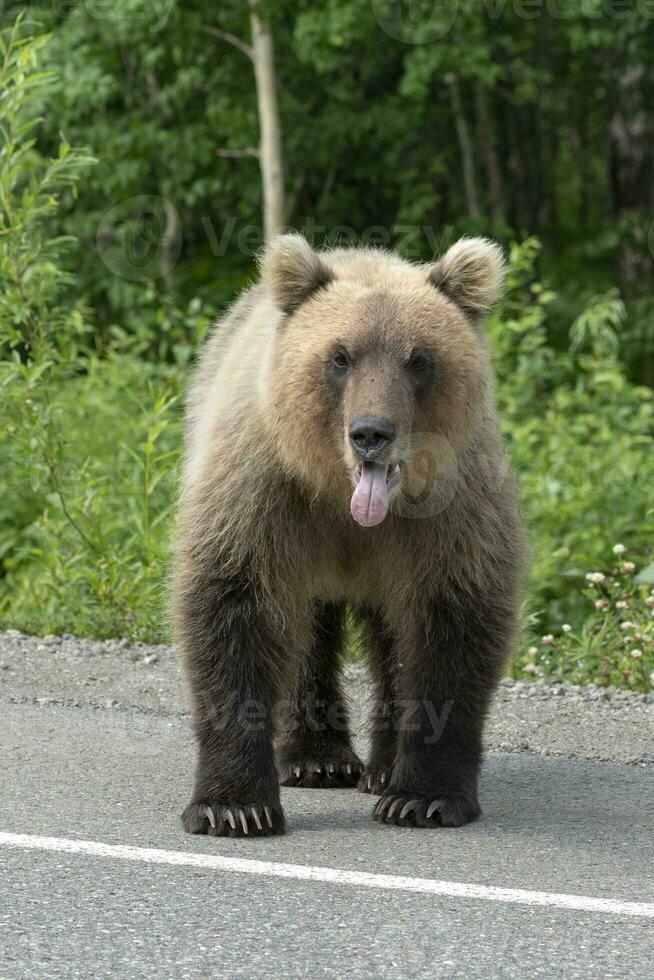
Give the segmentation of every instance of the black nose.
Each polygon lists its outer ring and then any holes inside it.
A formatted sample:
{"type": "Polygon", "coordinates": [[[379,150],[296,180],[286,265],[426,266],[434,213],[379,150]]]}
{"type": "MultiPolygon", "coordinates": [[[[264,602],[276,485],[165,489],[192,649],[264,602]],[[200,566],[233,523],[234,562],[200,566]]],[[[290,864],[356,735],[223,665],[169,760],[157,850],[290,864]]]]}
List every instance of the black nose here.
{"type": "Polygon", "coordinates": [[[349,432],[350,440],[356,452],[362,459],[371,458],[380,454],[395,437],[395,427],[391,421],[382,417],[359,417],[350,425],[349,432]]]}

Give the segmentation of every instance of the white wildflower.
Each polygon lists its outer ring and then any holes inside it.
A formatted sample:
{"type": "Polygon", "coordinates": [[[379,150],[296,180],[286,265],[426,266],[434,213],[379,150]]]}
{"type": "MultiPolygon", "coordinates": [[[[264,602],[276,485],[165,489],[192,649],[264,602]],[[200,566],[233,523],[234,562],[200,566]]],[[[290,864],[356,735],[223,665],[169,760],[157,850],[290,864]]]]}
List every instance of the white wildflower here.
{"type": "Polygon", "coordinates": [[[606,577],[602,572],[588,572],[585,577],[592,584],[600,584],[604,582],[606,577]]]}
{"type": "Polygon", "coordinates": [[[614,545],[612,550],[615,555],[621,555],[626,552],[626,548],[623,544],[619,543],[614,545]]]}
{"type": "Polygon", "coordinates": [[[624,600],[620,600],[616,602],[616,609],[624,610],[628,607],[628,603],[624,600]]]}
{"type": "Polygon", "coordinates": [[[632,649],[630,652],[630,656],[635,659],[642,657],[642,650],[638,649],[632,649]]]}
{"type": "Polygon", "coordinates": [[[634,628],[635,624],[628,620],[626,620],[620,624],[620,628],[623,630],[628,630],[634,628]]]}
{"type": "Polygon", "coordinates": [[[566,623],[562,625],[562,632],[567,633],[573,632],[572,631],[572,625],[566,623]]]}
{"type": "Polygon", "coordinates": [[[604,610],[608,609],[609,605],[608,600],[604,599],[600,599],[595,601],[594,605],[597,610],[604,610]]]}
{"type": "Polygon", "coordinates": [[[539,651],[538,652],[538,647],[534,646],[530,646],[528,649],[528,654],[533,657],[537,655],[539,651]]]}
{"type": "Polygon", "coordinates": [[[624,562],[621,567],[623,572],[629,574],[633,573],[636,569],[635,563],[631,562],[624,562]]]}
{"type": "Polygon", "coordinates": [[[547,634],[542,637],[542,643],[545,645],[550,645],[554,643],[554,636],[551,634],[547,634]]]}

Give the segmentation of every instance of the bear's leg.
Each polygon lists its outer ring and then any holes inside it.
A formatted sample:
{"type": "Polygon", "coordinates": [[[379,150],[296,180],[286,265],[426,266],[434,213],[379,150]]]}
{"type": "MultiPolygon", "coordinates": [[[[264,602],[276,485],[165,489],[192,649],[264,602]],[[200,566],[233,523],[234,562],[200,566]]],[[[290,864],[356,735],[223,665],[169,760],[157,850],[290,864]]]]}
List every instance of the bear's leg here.
{"type": "Polygon", "coordinates": [[[493,601],[484,595],[462,597],[459,593],[453,601],[445,595],[433,602],[427,619],[418,617],[412,625],[407,619],[399,638],[398,650],[402,666],[399,675],[398,749],[389,785],[374,809],[373,817],[382,822],[404,826],[460,826],[477,818],[480,814],[477,787],[482,754],[482,729],[491,693],[498,682],[513,632],[514,617],[510,602],[493,601]]]}
{"type": "Polygon", "coordinates": [[[285,826],[272,747],[272,713],[277,690],[276,679],[283,670],[285,654],[273,631],[265,621],[247,581],[221,578],[211,572],[193,569],[182,584],[178,606],[178,629],[191,693],[194,725],[199,752],[192,800],[181,817],[186,832],[233,837],[283,834],[285,826]]]}
{"type": "Polygon", "coordinates": [[[344,605],[330,602],[315,603],[311,647],[299,667],[293,699],[286,715],[284,729],[276,743],[277,763],[281,784],[287,786],[318,788],[334,788],[356,785],[363,766],[351,747],[347,714],[339,679],[340,656],[342,651],[344,626],[344,605]]]}
{"type": "Polygon", "coordinates": [[[397,695],[396,684],[396,655],[391,633],[377,611],[367,608],[359,611],[365,627],[367,652],[374,685],[373,701],[369,723],[369,730],[371,742],[369,759],[357,788],[362,792],[381,794],[389,783],[397,749],[396,708],[397,695]]]}

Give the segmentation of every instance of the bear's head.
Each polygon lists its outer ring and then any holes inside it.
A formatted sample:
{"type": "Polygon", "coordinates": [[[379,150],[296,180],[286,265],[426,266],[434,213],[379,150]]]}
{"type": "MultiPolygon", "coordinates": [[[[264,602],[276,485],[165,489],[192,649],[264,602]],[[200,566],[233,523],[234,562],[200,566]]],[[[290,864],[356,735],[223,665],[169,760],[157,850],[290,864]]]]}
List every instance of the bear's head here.
{"type": "Polygon", "coordinates": [[[500,294],[505,269],[499,246],[483,238],[458,240],[434,265],[414,265],[388,252],[370,248],[315,252],[301,235],[288,234],[274,240],[262,257],[262,282],[279,315],[267,377],[267,409],[285,465],[315,495],[330,494],[342,501],[349,498],[352,517],[366,528],[383,522],[394,497],[419,495],[427,477],[433,478],[453,463],[481,419],[489,415],[490,360],[479,322],[500,294]]]}

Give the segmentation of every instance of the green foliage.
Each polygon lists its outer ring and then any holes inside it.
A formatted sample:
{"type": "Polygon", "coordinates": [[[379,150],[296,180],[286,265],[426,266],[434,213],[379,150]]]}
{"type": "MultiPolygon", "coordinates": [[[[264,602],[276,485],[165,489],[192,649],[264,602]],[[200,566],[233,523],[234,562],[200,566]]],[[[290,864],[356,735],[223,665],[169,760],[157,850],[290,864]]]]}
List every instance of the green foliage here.
{"type": "MultiPolygon", "coordinates": [[[[80,175],[94,160],[87,152],[71,148],[65,139],[61,139],[56,157],[46,161],[36,152],[34,133],[41,120],[34,110],[35,95],[53,79],[50,73],[38,70],[40,53],[48,37],[20,38],[20,19],[12,29],[0,35],[2,95],[0,122],[3,150],[0,159],[0,274],[4,287],[0,295],[0,320],[3,332],[2,341],[15,353],[22,345],[32,353],[43,353],[54,337],[59,336],[65,345],[83,334],[83,312],[80,308],[64,310],[56,304],[63,287],[73,280],[60,264],[60,258],[69,238],[44,234],[48,220],[57,212],[62,194],[75,188],[80,175]]],[[[53,365],[44,360],[39,366],[38,377],[53,365]]]]}
{"type": "MultiPolygon", "coordinates": [[[[589,677],[601,684],[631,687],[645,692],[652,687],[652,673],[654,666],[654,589],[647,588],[654,580],[654,566],[650,566],[637,575],[635,562],[616,559],[602,571],[588,572],[581,592],[586,601],[588,613],[577,631],[570,623],[562,624],[560,631],[544,635],[522,655],[518,662],[524,673],[534,675],[544,674],[583,684],[589,677]]],[[[613,547],[613,556],[624,556],[627,550],[620,542],[613,547]]]]}
{"type": "MultiPolygon", "coordinates": [[[[176,408],[181,363],[187,360],[189,347],[180,343],[191,331],[198,340],[207,325],[196,302],[187,313],[158,302],[154,332],[144,327],[134,336],[114,328],[110,344],[95,352],[92,345],[93,321],[84,300],[69,289],[74,280],[62,264],[70,241],[52,230],[64,195],[74,193],[80,179],[94,161],[87,152],[71,147],[63,138],[56,158],[41,159],[31,136],[40,121],[34,114],[34,95],[49,79],[38,67],[46,38],[20,39],[19,25],[0,35],[3,62],[0,71],[0,129],[6,146],[0,160],[0,381],[2,413],[0,417],[0,466],[2,477],[0,501],[0,619],[36,633],[67,630],[99,636],[123,634],[153,638],[166,633],[162,599],[173,498],[174,466],[180,441],[176,408]],[[152,351],[178,357],[171,363],[146,356],[152,351]]],[[[153,294],[142,286],[145,303],[154,303],[153,294]]]]}
{"type": "Polygon", "coordinates": [[[166,634],[166,616],[163,602],[174,491],[175,462],[180,439],[176,411],[177,373],[162,375],[131,356],[112,355],[102,360],[91,358],[75,378],[50,378],[46,389],[35,392],[26,385],[13,383],[15,399],[24,398],[33,422],[10,411],[3,437],[3,504],[0,513],[0,552],[3,556],[4,578],[0,583],[0,619],[37,634],[67,631],[99,637],[129,635],[137,638],[162,639],[166,634]],[[51,434],[49,443],[41,436],[44,416],[51,434]]]}
{"type": "MultiPolygon", "coordinates": [[[[494,234],[511,245],[507,298],[488,326],[496,359],[500,408],[532,538],[533,568],[526,606],[527,630],[515,660],[514,670],[647,688],[652,675],[652,537],[654,330],[652,287],[652,144],[645,118],[653,96],[653,20],[638,6],[617,17],[608,4],[563,4],[561,16],[522,17],[522,5],[452,4],[452,23],[396,21],[400,5],[382,0],[328,0],[324,4],[261,0],[274,28],[287,175],[289,223],[325,239],[377,229],[408,258],[424,259],[460,233],[494,234]],[[462,123],[471,141],[479,214],[475,214],[461,178],[462,123]],[[641,575],[618,574],[606,559],[615,543],[623,544],[641,575]],[[625,644],[619,602],[629,603],[629,644],[625,644]],[[591,587],[584,576],[599,568],[607,580],[591,587]]],[[[180,435],[180,397],[189,362],[211,319],[252,276],[252,256],[261,243],[261,183],[257,160],[216,153],[257,145],[258,123],[253,72],[245,54],[216,34],[216,27],[249,41],[247,4],[137,0],[113,5],[33,0],[27,21],[1,32],[0,89],[0,624],[38,633],[60,631],[155,640],[167,637],[163,607],[180,435]]],[[[9,18],[26,5],[10,0],[2,8],[9,18]]]]}
{"type": "MultiPolygon", "coordinates": [[[[532,239],[511,249],[511,268],[505,305],[488,324],[497,360],[499,405],[514,467],[518,476],[524,510],[531,532],[533,559],[528,609],[532,632],[538,626],[543,634],[557,633],[563,623],[574,624],[596,638],[598,625],[581,588],[586,573],[603,565],[614,544],[625,544],[633,561],[648,562],[654,530],[651,488],[654,483],[654,395],[650,389],[630,383],[618,355],[618,330],[624,311],[618,298],[612,293],[593,299],[571,328],[570,350],[559,352],[547,341],[547,316],[557,296],[532,279],[539,245],[532,239]]],[[[541,669],[552,672],[575,669],[575,676],[595,676],[598,660],[588,657],[577,667],[569,644],[551,651],[541,669]]],[[[647,651],[633,682],[642,687],[645,665],[654,668],[652,651],[647,651]]],[[[609,645],[602,655],[610,663],[616,650],[609,645]]]]}
{"type": "MultiPolygon", "coordinates": [[[[618,286],[629,315],[622,352],[633,377],[654,384],[654,319],[651,308],[654,213],[651,196],[654,156],[649,108],[654,100],[654,18],[646,3],[560,2],[555,4],[459,3],[400,3],[395,0],[266,0],[261,9],[273,21],[287,179],[289,225],[318,227],[318,242],[343,224],[360,236],[373,227],[383,227],[390,244],[403,245],[407,223],[414,228],[414,257],[430,259],[435,243],[421,228],[436,229],[438,239],[463,233],[495,234],[507,241],[536,234],[545,244],[542,261],[560,296],[547,324],[554,343],[564,349],[570,324],[592,296],[618,286]],[[472,212],[462,177],[461,123],[466,125],[473,150],[472,168],[480,214],[472,212]],[[459,111],[451,99],[453,79],[461,95],[459,111]]],[[[81,289],[96,313],[96,333],[103,335],[113,322],[130,332],[139,328],[140,285],[112,274],[102,260],[107,246],[96,237],[108,212],[120,204],[123,215],[143,195],[159,196],[175,206],[183,231],[181,257],[162,284],[183,309],[196,295],[219,309],[242,287],[261,239],[261,184],[257,158],[218,156],[217,151],[257,146],[258,126],[254,75],[247,55],[214,32],[221,29],[250,42],[248,6],[241,1],[129,0],[120,4],[31,0],[31,16],[53,35],[46,59],[59,70],[48,84],[49,108],[38,134],[38,147],[53,157],[62,128],[73,143],[95,147],[100,160],[80,186],[77,202],[62,201],[61,226],[79,240],[71,253],[81,289]]],[[[23,0],[9,0],[1,6],[8,18],[25,6],[23,0]]]]}
{"type": "Polygon", "coordinates": [[[604,354],[609,355],[617,352],[619,345],[619,331],[626,317],[626,311],[618,289],[614,287],[604,294],[592,297],[587,306],[573,323],[570,333],[571,349],[574,352],[585,349],[593,351],[600,355],[604,354]]]}

